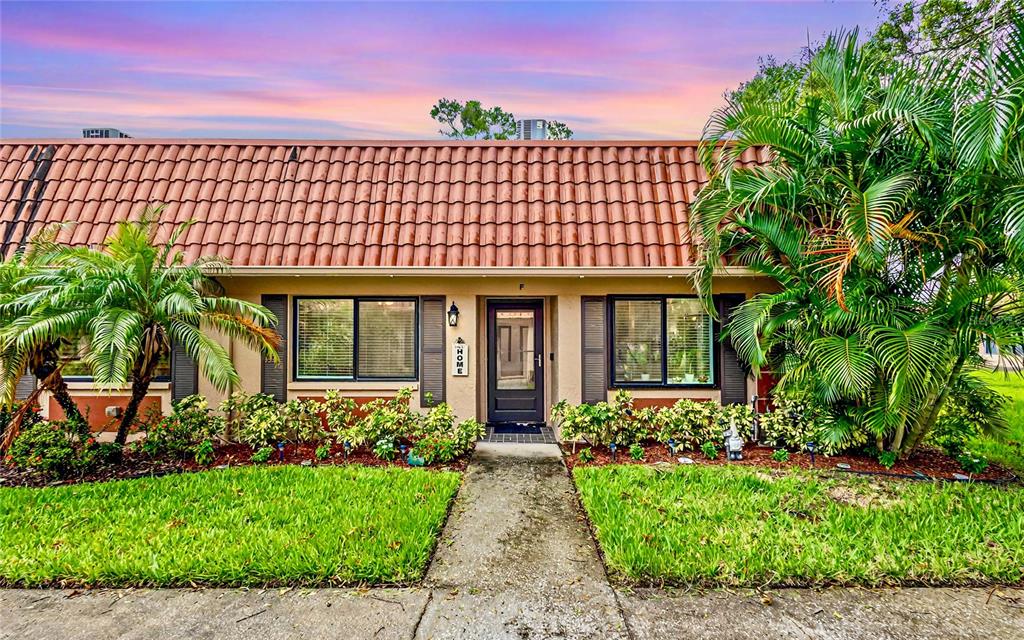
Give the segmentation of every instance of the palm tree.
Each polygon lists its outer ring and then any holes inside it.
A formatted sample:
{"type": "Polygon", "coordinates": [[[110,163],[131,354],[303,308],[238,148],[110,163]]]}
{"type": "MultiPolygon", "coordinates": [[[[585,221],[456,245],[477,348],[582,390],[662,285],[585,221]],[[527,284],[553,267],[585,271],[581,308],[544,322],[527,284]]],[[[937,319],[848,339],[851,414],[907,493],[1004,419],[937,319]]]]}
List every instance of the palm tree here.
{"type": "Polygon", "coordinates": [[[907,455],[928,435],[951,391],[976,365],[978,345],[987,338],[1006,351],[1024,342],[1024,30],[1018,22],[1004,39],[993,38],[985,58],[962,68],[940,60],[884,76],[857,44],[857,32],[832,36],[809,63],[794,103],[728,105],[710,117],[700,153],[711,179],[694,206],[693,235],[702,238],[701,266],[695,282],[710,307],[711,278],[723,263],[742,264],[777,281],[779,292],[754,296],[735,309],[726,328],[737,351],[757,370],[768,367],[780,375],[780,387],[807,389],[829,414],[832,440],[838,445],[872,437],[879,448],[907,455]],[[766,147],[773,158],[766,166],[743,168],[735,162],[747,149],[766,147]]]}
{"type": "MultiPolygon", "coordinates": [[[[68,419],[84,424],[84,418],[70,394],[67,384],[62,374],[60,352],[71,332],[61,335],[51,332],[37,332],[30,336],[24,336],[20,328],[36,322],[50,301],[44,296],[26,296],[34,278],[45,265],[50,241],[56,230],[46,230],[35,239],[26,251],[20,251],[0,264],[0,402],[8,408],[14,404],[18,381],[26,374],[32,374],[38,381],[37,388],[24,404],[30,407],[42,391],[50,391],[68,419]]],[[[20,414],[16,414],[13,427],[6,430],[2,448],[9,444],[17,434],[20,414]]],[[[82,310],[63,309],[68,318],[78,312],[82,321],[88,316],[82,310]]]]}
{"type": "Polygon", "coordinates": [[[78,330],[79,320],[69,318],[60,310],[86,308],[90,314],[84,329],[89,344],[86,357],[96,383],[107,386],[131,383],[130,399],[121,417],[115,442],[124,444],[155,375],[157,364],[169,354],[172,342],[180,345],[217,389],[224,390],[240,381],[227,350],[210,335],[215,331],[276,359],[279,337],[273,328],[276,316],[260,305],[225,296],[213,275],[226,273],[228,265],[216,258],[199,259],[189,264],[172,246],[191,223],[179,224],[166,242],[157,243],[158,223],[162,208],[147,208],[137,221],[121,222],[100,250],[85,248],[61,248],[49,259],[53,267],[33,280],[33,291],[26,295],[47,295],[53,302],[21,330],[26,335],[72,332],[78,330]]]}

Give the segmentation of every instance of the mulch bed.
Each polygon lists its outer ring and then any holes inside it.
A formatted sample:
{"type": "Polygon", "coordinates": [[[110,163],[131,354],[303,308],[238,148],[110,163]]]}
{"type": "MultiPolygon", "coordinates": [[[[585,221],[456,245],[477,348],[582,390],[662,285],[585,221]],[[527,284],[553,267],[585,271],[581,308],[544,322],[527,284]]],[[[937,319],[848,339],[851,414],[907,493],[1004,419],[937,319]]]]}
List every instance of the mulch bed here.
{"type": "MultiPolygon", "coordinates": [[[[611,464],[648,464],[661,463],[678,464],[678,458],[685,456],[702,465],[721,465],[725,464],[764,467],[782,470],[792,468],[812,469],[824,472],[852,472],[884,474],[894,477],[923,475],[928,477],[954,480],[954,474],[969,475],[960,467],[959,463],[937,448],[922,447],[907,460],[901,460],[888,470],[871,456],[848,454],[829,456],[816,454],[812,468],[810,454],[790,452],[788,462],[778,462],[772,459],[774,448],[750,444],[744,446],[742,461],[728,461],[724,452],[719,451],[719,456],[713,460],[707,458],[699,451],[688,451],[678,450],[676,455],[671,455],[666,445],[660,443],[644,445],[644,459],[637,461],[632,459],[627,448],[619,447],[614,462],[609,448],[604,446],[590,447],[595,457],[593,462],[583,463],[579,462],[579,451],[587,445],[578,443],[573,454],[573,443],[561,443],[565,461],[570,470],[577,465],[597,466],[611,464]],[[841,470],[837,464],[850,464],[849,470],[841,470]]],[[[1000,482],[1021,482],[1020,478],[1011,470],[996,463],[990,463],[985,473],[970,475],[972,479],[1000,482]]]]}
{"type": "MultiPolygon", "coordinates": [[[[180,460],[154,459],[141,453],[127,451],[121,463],[102,467],[86,475],[56,481],[36,473],[5,464],[0,464],[0,486],[40,487],[152,477],[177,473],[196,472],[220,468],[255,465],[251,460],[253,449],[245,444],[226,444],[215,447],[214,461],[208,465],[199,465],[193,460],[180,460]]],[[[315,458],[315,444],[285,444],[283,460],[276,449],[270,461],[261,464],[268,466],[290,464],[314,466],[356,464],[371,466],[412,468],[405,460],[386,461],[376,457],[368,448],[361,447],[352,451],[346,458],[343,445],[333,444],[330,456],[321,462],[315,458]]],[[[446,465],[427,467],[427,469],[465,471],[470,456],[470,452],[446,465]]]]}

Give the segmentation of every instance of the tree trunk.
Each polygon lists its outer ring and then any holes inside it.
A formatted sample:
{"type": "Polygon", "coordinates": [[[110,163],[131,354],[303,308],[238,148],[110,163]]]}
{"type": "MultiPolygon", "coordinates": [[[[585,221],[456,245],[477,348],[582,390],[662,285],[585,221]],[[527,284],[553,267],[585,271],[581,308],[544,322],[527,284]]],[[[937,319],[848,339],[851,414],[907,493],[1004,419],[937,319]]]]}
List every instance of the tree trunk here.
{"type": "Polygon", "coordinates": [[[910,437],[904,445],[907,458],[911,455],[934,425],[943,406],[955,382],[961,371],[966,360],[966,355],[960,355],[955,363],[942,389],[933,403],[930,409],[920,421],[918,421],[911,433],[910,437]]]}
{"type": "Polygon", "coordinates": [[[139,409],[148,392],[152,377],[149,371],[133,373],[131,397],[122,416],[115,439],[115,443],[122,446],[126,444],[128,434],[131,427],[138,415],[139,409]]]}
{"type": "Polygon", "coordinates": [[[45,389],[51,392],[63,411],[67,420],[85,424],[85,419],[70,394],[68,386],[59,369],[56,348],[48,349],[33,365],[31,372],[45,389]]]}

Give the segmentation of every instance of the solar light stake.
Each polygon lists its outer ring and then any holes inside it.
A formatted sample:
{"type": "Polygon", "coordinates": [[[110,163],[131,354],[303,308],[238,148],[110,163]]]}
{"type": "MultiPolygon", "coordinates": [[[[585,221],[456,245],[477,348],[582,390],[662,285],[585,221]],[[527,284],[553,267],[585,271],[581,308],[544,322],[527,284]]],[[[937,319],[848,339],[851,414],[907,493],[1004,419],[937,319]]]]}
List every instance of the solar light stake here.
{"type": "Polygon", "coordinates": [[[675,440],[670,438],[668,441],[668,446],[670,454],[675,455],[676,448],[676,444],[675,440]]]}
{"type": "Polygon", "coordinates": [[[284,460],[284,450],[285,446],[283,442],[279,442],[277,446],[278,450],[278,457],[279,461],[283,462],[284,460]]]}
{"type": "Polygon", "coordinates": [[[343,442],[344,456],[346,461],[348,460],[351,447],[351,443],[347,440],[343,442]]]}
{"type": "Polygon", "coordinates": [[[809,452],[810,456],[810,462],[812,467],[816,466],[815,465],[815,444],[813,441],[807,443],[807,448],[809,452]]]}
{"type": "Polygon", "coordinates": [[[615,462],[616,458],[616,454],[617,446],[615,442],[611,442],[609,446],[610,449],[612,462],[615,462]]]}
{"type": "Polygon", "coordinates": [[[753,424],[752,437],[754,442],[757,443],[760,441],[760,424],[758,409],[758,394],[751,395],[751,406],[753,414],[753,424]]]}

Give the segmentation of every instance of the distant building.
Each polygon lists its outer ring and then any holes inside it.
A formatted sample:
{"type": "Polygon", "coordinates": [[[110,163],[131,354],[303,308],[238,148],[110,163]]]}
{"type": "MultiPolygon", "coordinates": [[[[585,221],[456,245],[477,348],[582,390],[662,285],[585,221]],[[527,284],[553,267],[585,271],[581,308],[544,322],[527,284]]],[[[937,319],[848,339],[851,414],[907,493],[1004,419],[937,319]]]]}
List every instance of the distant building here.
{"type": "Polygon", "coordinates": [[[517,140],[543,140],[547,139],[548,122],[543,119],[522,119],[517,121],[517,140]]]}
{"type": "Polygon", "coordinates": [[[87,128],[82,130],[82,138],[130,138],[131,136],[115,128],[87,128]]]}

